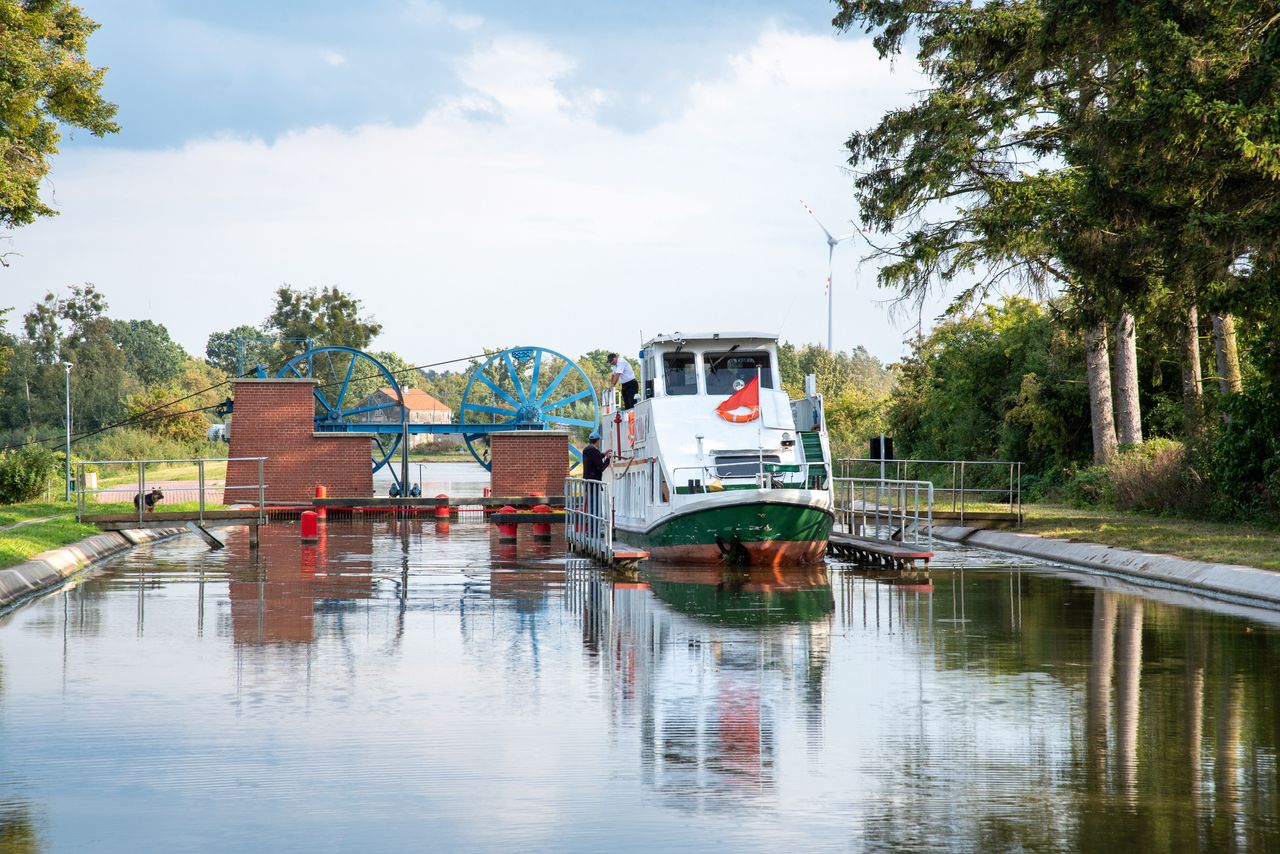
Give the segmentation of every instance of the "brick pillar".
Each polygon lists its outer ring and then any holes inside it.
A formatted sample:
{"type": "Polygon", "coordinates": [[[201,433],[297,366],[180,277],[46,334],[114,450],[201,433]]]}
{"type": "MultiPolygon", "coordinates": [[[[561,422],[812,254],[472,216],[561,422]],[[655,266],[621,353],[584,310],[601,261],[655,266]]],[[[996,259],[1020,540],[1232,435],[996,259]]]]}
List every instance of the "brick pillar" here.
{"type": "Polygon", "coordinates": [[[499,497],[525,497],[538,492],[551,497],[563,495],[564,483],[569,471],[568,433],[560,431],[519,431],[491,434],[491,475],[492,495],[499,497]]]}
{"type": "MultiPolygon", "coordinates": [[[[330,497],[370,497],[373,491],[370,435],[359,433],[314,433],[314,390],[316,379],[255,378],[234,380],[234,409],[231,421],[230,457],[265,457],[266,499],[270,502],[312,502],[316,485],[326,485],[330,497]]],[[[229,462],[226,482],[228,487],[250,487],[258,484],[257,462],[229,462]]],[[[256,501],[256,491],[249,489],[230,489],[225,492],[225,504],[256,501]]]]}

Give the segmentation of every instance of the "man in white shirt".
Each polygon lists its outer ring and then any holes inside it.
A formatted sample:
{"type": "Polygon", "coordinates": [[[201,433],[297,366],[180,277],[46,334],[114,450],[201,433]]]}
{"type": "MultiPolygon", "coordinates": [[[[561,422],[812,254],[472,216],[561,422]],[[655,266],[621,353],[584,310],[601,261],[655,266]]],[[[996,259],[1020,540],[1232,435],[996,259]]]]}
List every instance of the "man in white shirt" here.
{"type": "Polygon", "coordinates": [[[615,353],[608,353],[608,362],[611,367],[610,387],[621,383],[621,390],[623,401],[622,409],[631,409],[635,404],[639,389],[638,382],[631,365],[627,361],[622,359],[615,353]]]}

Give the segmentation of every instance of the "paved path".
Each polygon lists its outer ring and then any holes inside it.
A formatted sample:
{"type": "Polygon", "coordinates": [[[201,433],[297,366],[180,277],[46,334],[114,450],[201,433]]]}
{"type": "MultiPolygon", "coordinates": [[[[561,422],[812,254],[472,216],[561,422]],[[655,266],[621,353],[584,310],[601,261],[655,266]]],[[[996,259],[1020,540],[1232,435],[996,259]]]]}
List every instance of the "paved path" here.
{"type": "Polygon", "coordinates": [[[0,533],[8,531],[28,525],[74,516],[72,513],[36,518],[21,521],[4,527],[0,527],[0,533]]]}

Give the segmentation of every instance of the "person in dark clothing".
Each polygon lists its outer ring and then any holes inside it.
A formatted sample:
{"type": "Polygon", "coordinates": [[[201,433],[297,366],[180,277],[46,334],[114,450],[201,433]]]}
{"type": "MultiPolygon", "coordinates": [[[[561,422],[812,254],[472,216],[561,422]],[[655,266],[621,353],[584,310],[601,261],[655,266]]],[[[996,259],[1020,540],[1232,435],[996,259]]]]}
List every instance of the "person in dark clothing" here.
{"type": "Polygon", "coordinates": [[[607,469],[613,452],[609,451],[602,453],[599,448],[599,437],[598,433],[593,432],[589,438],[589,443],[583,450],[583,478],[589,480],[601,480],[603,472],[607,469]]]}
{"type": "Polygon", "coordinates": [[[639,385],[635,374],[629,363],[625,360],[621,360],[617,353],[609,353],[607,359],[611,369],[610,386],[620,384],[622,396],[622,409],[628,410],[634,407],[639,391],[639,385]]]}
{"type": "Polygon", "coordinates": [[[586,512],[593,517],[599,515],[600,495],[603,488],[600,483],[603,473],[608,467],[613,451],[601,452],[599,448],[600,435],[596,432],[592,432],[588,440],[588,444],[583,450],[583,476],[585,480],[596,482],[586,484],[586,512]]]}

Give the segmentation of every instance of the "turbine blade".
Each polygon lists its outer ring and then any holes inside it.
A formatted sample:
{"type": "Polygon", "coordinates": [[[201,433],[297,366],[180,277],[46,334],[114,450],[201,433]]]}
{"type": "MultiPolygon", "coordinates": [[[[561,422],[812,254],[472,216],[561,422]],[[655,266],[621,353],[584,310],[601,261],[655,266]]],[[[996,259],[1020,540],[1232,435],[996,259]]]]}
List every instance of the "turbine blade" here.
{"type": "Polygon", "coordinates": [[[834,239],[831,234],[821,222],[813,211],[803,199],[799,201],[805,209],[819,226],[828,239],[830,241],[834,239]]]}

